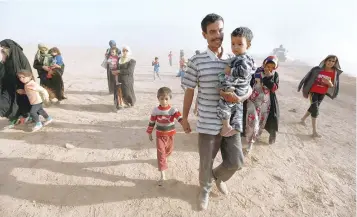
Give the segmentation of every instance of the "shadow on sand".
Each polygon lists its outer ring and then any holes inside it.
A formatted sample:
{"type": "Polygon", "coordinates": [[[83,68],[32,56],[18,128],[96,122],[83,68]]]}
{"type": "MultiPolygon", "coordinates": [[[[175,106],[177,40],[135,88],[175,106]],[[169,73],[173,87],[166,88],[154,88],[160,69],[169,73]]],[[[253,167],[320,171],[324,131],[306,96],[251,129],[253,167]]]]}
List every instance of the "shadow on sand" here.
{"type": "MultiPolygon", "coordinates": [[[[50,144],[55,146],[64,147],[67,142],[77,147],[92,149],[103,149],[105,150],[125,148],[133,150],[139,150],[147,148],[155,148],[156,146],[154,142],[150,142],[147,135],[146,130],[148,122],[147,120],[130,120],[132,121],[112,122],[99,122],[92,125],[90,124],[77,124],[62,122],[54,122],[47,126],[42,130],[35,133],[25,133],[21,131],[24,127],[22,126],[16,127],[21,132],[0,132],[0,138],[12,140],[23,140],[27,143],[32,144],[50,144]]],[[[198,152],[197,139],[197,135],[192,133],[186,135],[178,124],[177,129],[177,133],[175,136],[175,151],[190,152],[198,152]]],[[[0,124],[6,126],[7,121],[3,120],[0,124]]]]}
{"type": "Polygon", "coordinates": [[[4,186],[0,190],[0,194],[20,199],[58,206],[81,206],[122,201],[163,197],[182,200],[192,205],[192,209],[197,210],[195,202],[197,197],[198,186],[187,184],[177,180],[169,180],[161,187],[157,186],[157,180],[132,179],[124,176],[117,176],[88,170],[89,167],[100,167],[124,164],[141,163],[153,164],[155,160],[136,160],[103,162],[77,163],[60,162],[52,160],[42,159],[10,158],[0,158],[1,172],[0,184],[4,186]],[[132,183],[135,186],[109,186],[87,185],[65,185],[43,184],[37,184],[29,183],[17,180],[11,173],[13,169],[18,167],[25,168],[30,168],[43,169],[62,174],[84,177],[91,177],[97,179],[114,182],[123,181],[132,183]]]}
{"type": "Polygon", "coordinates": [[[110,92],[102,91],[76,91],[71,90],[64,92],[67,94],[82,95],[97,95],[101,96],[112,95],[108,93],[110,92]]]}
{"type": "Polygon", "coordinates": [[[62,109],[74,111],[83,111],[90,112],[105,113],[109,113],[114,112],[114,105],[102,104],[94,104],[84,105],[66,104],[60,104],[55,107],[62,109]]]}

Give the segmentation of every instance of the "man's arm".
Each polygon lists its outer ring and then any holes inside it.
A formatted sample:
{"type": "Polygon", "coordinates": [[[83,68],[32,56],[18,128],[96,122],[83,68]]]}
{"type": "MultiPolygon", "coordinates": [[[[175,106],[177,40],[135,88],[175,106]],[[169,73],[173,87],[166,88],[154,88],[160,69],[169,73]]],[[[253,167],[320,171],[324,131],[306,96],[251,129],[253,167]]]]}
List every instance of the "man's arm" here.
{"type": "Polygon", "coordinates": [[[182,83],[186,88],[184,96],[183,111],[183,115],[182,125],[185,132],[187,133],[191,132],[190,126],[188,122],[188,117],[189,113],[193,100],[194,94],[194,90],[197,85],[198,75],[198,70],[196,65],[193,60],[190,59],[187,64],[187,68],[183,78],[182,83]]]}
{"type": "Polygon", "coordinates": [[[190,111],[194,96],[194,89],[190,88],[187,88],[184,95],[183,109],[183,113],[182,118],[186,120],[188,119],[189,111],[190,111]]]}
{"type": "Polygon", "coordinates": [[[196,64],[190,59],[187,64],[187,68],[183,78],[182,83],[187,88],[184,95],[183,115],[183,119],[187,119],[189,114],[189,113],[192,103],[194,95],[194,90],[197,85],[198,74],[198,70],[196,64]]]}
{"type": "Polygon", "coordinates": [[[234,92],[225,92],[222,90],[221,89],[220,94],[223,98],[224,96],[225,101],[232,103],[236,103],[243,102],[249,98],[252,93],[252,89],[249,85],[249,88],[247,94],[244,95],[240,97],[235,94],[234,92]]]}

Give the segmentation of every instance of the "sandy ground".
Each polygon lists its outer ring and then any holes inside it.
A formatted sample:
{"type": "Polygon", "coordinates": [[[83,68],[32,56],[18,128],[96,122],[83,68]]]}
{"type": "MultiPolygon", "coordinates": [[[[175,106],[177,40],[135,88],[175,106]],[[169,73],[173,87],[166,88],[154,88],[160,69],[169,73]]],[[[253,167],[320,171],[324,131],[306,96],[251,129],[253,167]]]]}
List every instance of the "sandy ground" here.
{"type": "MultiPolygon", "coordinates": [[[[268,134],[264,133],[262,141],[256,145],[252,154],[245,158],[245,166],[227,183],[231,194],[225,197],[214,186],[208,210],[199,213],[196,202],[198,187],[198,172],[197,133],[186,135],[179,126],[173,155],[169,161],[168,180],[164,187],[157,187],[158,172],[156,166],[156,153],[155,144],[149,141],[145,131],[151,109],[157,105],[156,90],[161,86],[168,86],[174,90],[172,105],[182,108],[183,93],[179,85],[179,79],[175,77],[176,67],[169,67],[166,62],[166,53],[162,53],[161,64],[162,80],[153,81],[152,77],[151,56],[146,55],[136,56],[135,88],[138,101],[134,108],[123,110],[117,114],[113,112],[112,96],[107,93],[106,74],[100,66],[103,56],[103,49],[62,48],[67,67],[64,75],[66,91],[68,99],[58,106],[46,109],[54,117],[55,122],[36,133],[28,133],[29,128],[23,127],[0,132],[0,217],[24,217],[31,216],[42,217],[73,216],[77,217],[150,216],[310,216],[326,217],[331,216],[355,216],[356,193],[355,189],[356,175],[356,79],[342,76],[340,97],[333,101],[328,98],[322,104],[319,128],[323,138],[315,140],[310,137],[311,129],[310,124],[306,127],[296,124],[309,106],[309,102],[296,92],[298,82],[306,72],[306,67],[284,64],[279,68],[281,82],[278,94],[281,113],[280,131],[275,145],[267,145],[268,134]],[[75,145],[74,149],[65,148],[66,144],[75,145]],[[83,58],[85,62],[77,60],[83,58]]],[[[35,50],[31,48],[26,51],[31,61],[35,50]]],[[[7,123],[5,119],[0,119],[0,128],[4,127],[7,123]]],[[[191,123],[195,129],[196,118],[191,116],[191,123]]],[[[217,156],[215,165],[221,162],[221,157],[217,156]]]]}

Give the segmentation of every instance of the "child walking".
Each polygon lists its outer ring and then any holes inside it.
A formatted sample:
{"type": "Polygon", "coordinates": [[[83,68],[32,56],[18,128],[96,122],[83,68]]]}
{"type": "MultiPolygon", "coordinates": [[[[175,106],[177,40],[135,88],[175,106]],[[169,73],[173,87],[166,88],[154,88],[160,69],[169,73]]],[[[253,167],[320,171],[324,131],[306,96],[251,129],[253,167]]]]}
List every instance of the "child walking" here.
{"type": "Polygon", "coordinates": [[[21,89],[17,90],[18,94],[22,95],[26,94],[28,98],[31,105],[30,115],[33,120],[34,120],[35,124],[35,125],[32,130],[32,132],[34,132],[40,130],[45,124],[45,126],[52,122],[52,119],[46,112],[43,108],[43,101],[41,97],[42,96],[45,100],[47,103],[49,100],[49,96],[47,91],[33,80],[33,77],[31,72],[25,70],[21,70],[21,71],[17,73],[17,75],[19,79],[23,84],[24,82],[24,89],[21,89]],[[46,120],[43,125],[40,121],[40,119],[39,115],[43,116],[46,120]]]}
{"type": "MultiPolygon", "coordinates": [[[[117,49],[111,49],[110,54],[110,55],[107,60],[110,71],[112,71],[117,70],[118,66],[119,57],[117,51],[117,49]]],[[[114,75],[115,84],[118,85],[120,84],[118,80],[118,75],[114,75]]]]}
{"type": "Polygon", "coordinates": [[[160,69],[159,58],[157,57],[156,56],[153,62],[152,61],[152,66],[154,66],[154,81],[155,79],[155,73],[160,80],[161,80],[160,76],[159,75],[159,67],[160,69]]]}
{"type": "Polygon", "coordinates": [[[180,112],[175,108],[170,106],[170,101],[172,97],[172,92],[170,88],[166,87],[161,87],[157,93],[157,98],[159,101],[159,106],[154,108],[151,115],[148,127],[146,132],[148,133],[150,141],[153,141],[152,133],[155,125],[157,122],[156,131],[156,141],[157,151],[158,169],[161,173],[161,177],[159,181],[159,185],[161,186],[166,178],[165,171],[168,167],[167,163],[167,159],[173,151],[174,141],[174,135],[176,134],[175,125],[175,118],[180,124],[182,120],[182,116],[180,112]]]}
{"type": "MultiPolygon", "coordinates": [[[[231,37],[231,41],[232,51],[236,56],[230,60],[229,66],[226,67],[225,72],[219,73],[219,82],[220,80],[219,88],[226,92],[234,92],[238,96],[243,96],[247,94],[250,87],[250,83],[252,75],[255,71],[255,65],[254,61],[252,57],[246,54],[247,50],[250,48],[253,37],[253,33],[249,28],[245,27],[239,27],[232,32],[231,37]]],[[[243,103],[230,103],[225,101],[223,97],[221,97],[217,108],[218,116],[222,121],[223,126],[221,131],[221,135],[225,137],[229,137],[243,130],[241,113],[236,111],[243,110],[243,103]],[[234,117],[230,118],[232,114],[234,117]]]]}
{"type": "Polygon", "coordinates": [[[312,137],[322,137],[317,131],[317,118],[319,114],[319,108],[321,103],[326,95],[333,99],[337,97],[339,89],[339,77],[342,72],[337,56],[333,55],[329,55],[321,62],[319,66],[312,68],[301,81],[298,87],[298,91],[302,90],[303,95],[306,99],[309,97],[311,105],[305,114],[301,119],[301,124],[306,125],[305,121],[311,114],[312,124],[312,137]]]}
{"type": "Polygon", "coordinates": [[[171,50],[168,55],[169,61],[170,66],[172,66],[172,59],[173,55],[171,50]]]}
{"type": "Polygon", "coordinates": [[[269,139],[269,144],[274,144],[276,137],[276,132],[278,128],[279,108],[275,92],[278,89],[279,81],[278,73],[275,71],[278,66],[278,61],[277,57],[273,56],[268,56],[263,62],[263,66],[257,69],[254,76],[254,81],[252,93],[247,102],[246,127],[246,137],[248,144],[247,152],[249,153],[252,149],[255,142],[260,136],[265,128],[270,134],[269,139]]]}
{"type": "Polygon", "coordinates": [[[185,88],[183,84],[182,85],[182,81],[184,77],[185,72],[187,68],[187,61],[183,55],[183,53],[180,58],[179,65],[179,71],[177,75],[175,76],[177,77],[181,77],[181,87],[185,92],[185,88]]]}

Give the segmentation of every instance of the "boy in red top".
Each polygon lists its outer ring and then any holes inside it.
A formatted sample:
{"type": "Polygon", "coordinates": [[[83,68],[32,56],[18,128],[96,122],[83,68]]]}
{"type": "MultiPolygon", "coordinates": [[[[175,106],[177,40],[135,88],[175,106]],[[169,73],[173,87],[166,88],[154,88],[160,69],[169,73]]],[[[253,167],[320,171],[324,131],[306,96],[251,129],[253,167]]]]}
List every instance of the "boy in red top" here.
{"type": "Polygon", "coordinates": [[[301,124],[306,126],[305,121],[311,114],[312,119],[313,137],[321,137],[321,135],[317,133],[317,118],[319,114],[319,107],[326,94],[333,99],[337,96],[339,88],[339,76],[342,72],[337,57],[333,55],[330,55],[321,62],[319,66],[315,67],[304,77],[299,86],[298,91],[303,87],[303,94],[306,98],[309,96],[311,104],[308,110],[305,115],[301,119],[301,124]]]}
{"type": "Polygon", "coordinates": [[[176,132],[175,127],[175,120],[176,118],[180,124],[182,120],[182,115],[177,109],[170,106],[170,100],[172,97],[172,91],[167,87],[163,87],[158,90],[157,95],[160,105],[154,108],[151,115],[148,127],[146,132],[148,133],[150,141],[153,141],[152,133],[156,123],[156,141],[157,149],[158,169],[161,174],[161,178],[158,184],[161,186],[166,178],[164,171],[168,168],[167,163],[167,157],[169,157],[173,150],[174,138],[173,138],[176,132]]]}

